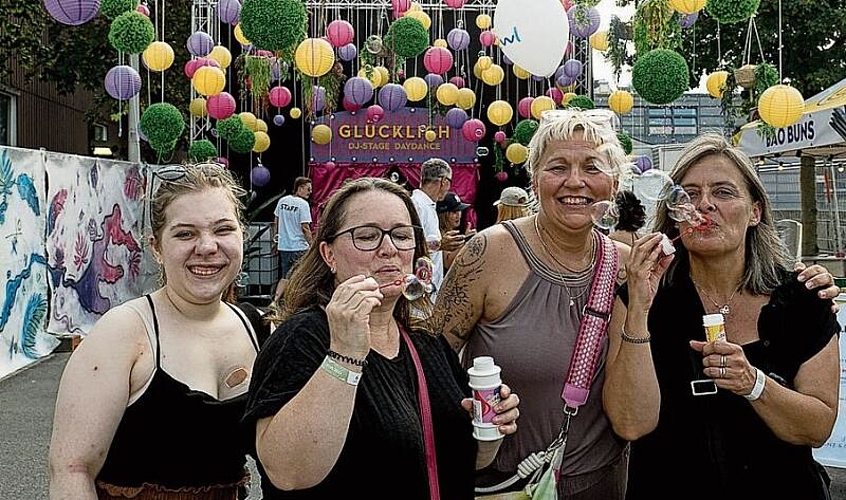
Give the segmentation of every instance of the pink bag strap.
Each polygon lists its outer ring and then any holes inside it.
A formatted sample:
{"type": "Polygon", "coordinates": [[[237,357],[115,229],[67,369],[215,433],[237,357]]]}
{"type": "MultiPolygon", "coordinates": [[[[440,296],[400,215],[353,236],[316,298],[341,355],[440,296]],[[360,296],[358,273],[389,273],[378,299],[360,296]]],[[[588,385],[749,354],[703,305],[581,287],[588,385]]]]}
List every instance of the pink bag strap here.
{"type": "Polygon", "coordinates": [[[580,406],[586,403],[599,360],[603,342],[612,310],[614,295],[614,287],[619,266],[619,257],[614,242],[603,234],[594,231],[594,236],[597,247],[597,268],[583,313],[579,332],[562,394],[565,405],[565,411],[570,411],[574,414],[580,406]]]}
{"type": "Polygon", "coordinates": [[[418,397],[421,421],[423,430],[429,484],[430,496],[430,500],[440,500],[439,485],[435,444],[430,404],[425,376],[417,351],[404,327],[399,324],[399,329],[407,345],[414,363],[417,375],[418,383],[418,397]]]}

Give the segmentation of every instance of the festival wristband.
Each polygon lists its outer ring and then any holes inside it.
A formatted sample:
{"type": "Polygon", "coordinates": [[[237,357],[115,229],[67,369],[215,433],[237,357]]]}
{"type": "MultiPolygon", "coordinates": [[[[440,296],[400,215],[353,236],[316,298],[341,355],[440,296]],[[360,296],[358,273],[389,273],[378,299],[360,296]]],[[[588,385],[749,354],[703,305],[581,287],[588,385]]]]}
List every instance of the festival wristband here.
{"type": "Polygon", "coordinates": [[[756,372],[756,378],[755,383],[752,390],[749,395],[744,395],[745,398],[750,401],[754,401],[760,398],[762,394],[765,387],[766,380],[766,376],[762,370],[755,368],[756,372]]]}
{"type": "Polygon", "coordinates": [[[335,378],[344,382],[352,386],[357,386],[361,378],[362,374],[361,372],[354,372],[341,365],[327,355],[320,366],[320,368],[331,375],[335,378]]]}

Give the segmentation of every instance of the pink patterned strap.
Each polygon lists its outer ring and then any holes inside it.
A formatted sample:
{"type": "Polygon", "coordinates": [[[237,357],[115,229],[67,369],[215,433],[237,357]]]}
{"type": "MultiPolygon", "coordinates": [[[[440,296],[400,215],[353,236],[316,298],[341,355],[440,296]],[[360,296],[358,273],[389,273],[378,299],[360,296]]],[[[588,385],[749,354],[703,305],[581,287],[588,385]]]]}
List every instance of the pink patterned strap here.
{"type": "Polygon", "coordinates": [[[562,398],[568,407],[576,409],[587,401],[592,381],[598,364],[604,338],[607,332],[607,326],[610,319],[614,296],[614,287],[619,265],[619,257],[615,245],[611,239],[601,233],[594,233],[597,240],[597,268],[583,313],[579,332],[562,394],[562,398]]]}
{"type": "Polygon", "coordinates": [[[430,403],[428,395],[428,391],[424,372],[417,351],[404,327],[399,324],[399,329],[408,347],[417,372],[418,386],[418,396],[420,411],[421,421],[423,429],[430,494],[430,500],[440,500],[436,453],[430,403]]]}

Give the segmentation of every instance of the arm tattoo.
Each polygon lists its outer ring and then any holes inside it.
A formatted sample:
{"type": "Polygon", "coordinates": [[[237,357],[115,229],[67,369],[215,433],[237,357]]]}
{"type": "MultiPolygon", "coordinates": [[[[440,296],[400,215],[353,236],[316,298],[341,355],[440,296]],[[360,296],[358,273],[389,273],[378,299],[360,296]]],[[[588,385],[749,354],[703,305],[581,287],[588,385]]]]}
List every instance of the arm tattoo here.
{"type": "Polygon", "coordinates": [[[473,287],[481,286],[480,280],[485,272],[485,260],[484,255],[488,245],[487,234],[479,233],[470,240],[458,255],[449,270],[439,292],[431,325],[433,331],[447,336],[453,348],[458,351],[463,347],[476,324],[476,318],[481,316],[482,310],[474,311],[471,295],[473,287]]]}

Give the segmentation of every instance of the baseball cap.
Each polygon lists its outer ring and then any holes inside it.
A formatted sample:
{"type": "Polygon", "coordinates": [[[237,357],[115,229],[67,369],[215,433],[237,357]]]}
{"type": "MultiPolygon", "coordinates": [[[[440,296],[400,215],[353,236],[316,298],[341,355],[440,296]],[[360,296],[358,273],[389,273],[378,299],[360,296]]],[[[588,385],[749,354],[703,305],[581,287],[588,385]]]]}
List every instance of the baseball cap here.
{"type": "Polygon", "coordinates": [[[523,188],[512,186],[502,190],[499,200],[495,201],[494,205],[504,204],[502,205],[524,207],[528,205],[528,194],[523,188]]]}
{"type": "Polygon", "coordinates": [[[449,212],[462,211],[470,207],[470,205],[461,201],[457,194],[450,192],[447,193],[442,201],[437,202],[436,211],[440,213],[449,212]]]}

